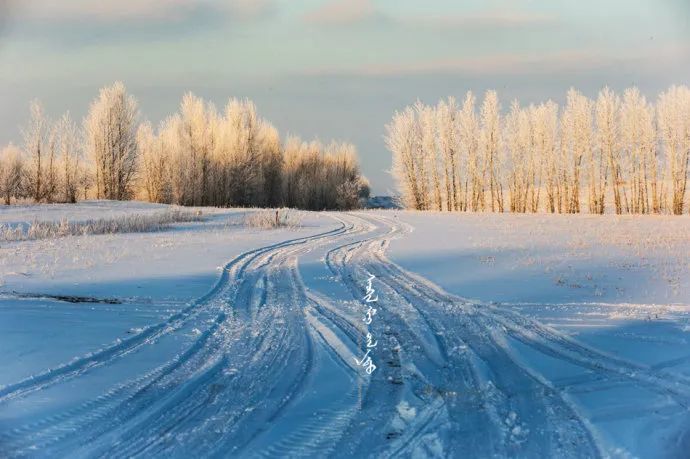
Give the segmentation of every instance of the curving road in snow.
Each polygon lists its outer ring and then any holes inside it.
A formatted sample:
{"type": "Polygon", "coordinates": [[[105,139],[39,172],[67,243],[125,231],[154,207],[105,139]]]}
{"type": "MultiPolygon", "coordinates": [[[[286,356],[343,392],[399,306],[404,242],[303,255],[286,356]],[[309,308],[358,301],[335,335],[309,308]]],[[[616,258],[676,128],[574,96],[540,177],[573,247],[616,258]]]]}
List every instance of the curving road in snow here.
{"type": "MultiPolygon", "coordinates": [[[[386,457],[395,456],[438,457],[605,457],[615,453],[565,389],[532,368],[516,350],[520,345],[583,370],[589,382],[627,384],[663,397],[680,417],[689,418],[690,378],[621,359],[582,343],[509,308],[466,301],[391,262],[385,255],[389,243],[412,229],[392,215],[366,213],[328,214],[339,223],[337,228],[312,236],[293,239],[243,253],[226,264],[214,289],[178,313],[104,349],[66,362],[45,372],[0,388],[0,409],[17,413],[10,426],[0,425],[0,456],[141,457],[386,457]],[[365,352],[367,332],[376,343],[369,354],[377,369],[369,376],[357,362],[365,352]],[[378,297],[370,325],[364,324],[368,278],[378,297]],[[79,395],[58,402],[57,391],[79,395]]],[[[690,442],[682,433],[671,442],[679,458],[690,442]]]]}

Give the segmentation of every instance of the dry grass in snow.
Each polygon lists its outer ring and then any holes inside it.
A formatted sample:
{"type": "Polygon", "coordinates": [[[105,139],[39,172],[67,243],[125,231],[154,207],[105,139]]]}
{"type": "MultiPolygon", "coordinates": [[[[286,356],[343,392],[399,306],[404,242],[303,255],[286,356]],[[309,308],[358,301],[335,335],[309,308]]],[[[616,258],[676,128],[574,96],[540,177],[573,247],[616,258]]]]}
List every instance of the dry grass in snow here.
{"type": "Polygon", "coordinates": [[[302,212],[296,211],[292,209],[268,209],[249,213],[245,218],[244,222],[247,227],[266,229],[279,228],[283,227],[294,228],[300,227],[303,217],[302,212]]]}
{"type": "Polygon", "coordinates": [[[161,212],[150,214],[135,214],[81,221],[70,221],[66,219],[59,221],[34,221],[28,225],[0,225],[0,241],[9,242],[55,238],[69,236],[145,232],[158,231],[174,223],[199,221],[203,220],[201,212],[176,209],[172,209],[161,212]]]}

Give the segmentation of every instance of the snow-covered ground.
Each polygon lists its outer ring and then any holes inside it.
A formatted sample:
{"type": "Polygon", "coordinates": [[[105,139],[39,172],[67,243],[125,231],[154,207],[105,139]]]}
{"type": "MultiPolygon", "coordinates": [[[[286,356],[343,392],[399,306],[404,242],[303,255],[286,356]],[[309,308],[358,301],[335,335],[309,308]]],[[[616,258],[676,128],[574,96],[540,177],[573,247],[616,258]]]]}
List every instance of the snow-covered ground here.
{"type": "MultiPolygon", "coordinates": [[[[350,213],[306,213],[300,228],[263,230],[244,226],[246,209],[204,209],[205,221],[177,224],[160,232],[70,237],[0,244],[0,456],[188,457],[221,456],[291,457],[296,456],[539,457],[687,457],[690,444],[690,218],[415,213],[402,211],[366,211],[350,213]],[[373,373],[366,372],[367,340],[373,373]]],[[[136,203],[89,202],[76,205],[0,208],[0,225],[38,220],[80,220],[159,211],[165,206],[136,203]]]]}
{"type": "Polygon", "coordinates": [[[603,453],[616,457],[688,457],[690,453],[690,411],[688,385],[690,381],[690,219],[686,216],[628,216],[496,215],[488,214],[458,215],[402,213],[400,219],[415,228],[405,237],[394,241],[388,253],[392,260],[449,291],[489,310],[500,329],[500,341],[511,359],[570,403],[579,417],[585,421],[603,453]]]}

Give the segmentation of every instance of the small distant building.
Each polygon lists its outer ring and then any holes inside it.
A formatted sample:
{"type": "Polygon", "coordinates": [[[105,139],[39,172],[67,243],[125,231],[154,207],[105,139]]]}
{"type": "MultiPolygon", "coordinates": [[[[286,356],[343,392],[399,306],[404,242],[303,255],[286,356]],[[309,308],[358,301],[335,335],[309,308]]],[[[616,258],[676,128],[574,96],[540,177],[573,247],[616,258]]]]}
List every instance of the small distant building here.
{"type": "Polygon", "coordinates": [[[369,209],[401,209],[403,208],[400,202],[400,198],[396,196],[373,196],[368,199],[366,203],[365,207],[369,209]]]}

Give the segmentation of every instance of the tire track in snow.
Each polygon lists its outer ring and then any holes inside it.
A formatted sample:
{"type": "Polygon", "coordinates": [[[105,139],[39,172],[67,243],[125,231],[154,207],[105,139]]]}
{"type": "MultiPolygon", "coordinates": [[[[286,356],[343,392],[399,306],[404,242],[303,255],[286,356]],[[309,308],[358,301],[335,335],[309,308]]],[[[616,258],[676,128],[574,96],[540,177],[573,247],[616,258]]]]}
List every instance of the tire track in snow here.
{"type": "MultiPolygon", "coordinates": [[[[385,453],[387,445],[404,435],[404,431],[413,432],[419,437],[426,424],[413,423],[405,428],[399,410],[403,399],[409,398],[412,392],[423,392],[428,377],[415,364],[433,369],[443,362],[442,354],[433,342],[424,342],[419,327],[405,322],[400,314],[384,307],[386,296],[391,293],[384,290],[379,278],[374,282],[380,300],[376,305],[378,312],[369,328],[379,342],[374,358],[377,366],[362,402],[362,409],[352,421],[336,450],[345,455],[359,456],[364,455],[380,455],[385,453]]],[[[394,228],[382,228],[378,224],[378,232],[371,237],[335,248],[328,252],[325,262],[328,268],[347,285],[353,298],[360,302],[360,306],[364,308],[363,298],[365,294],[363,280],[368,278],[369,272],[361,264],[361,259],[371,244],[377,244],[398,230],[394,228]]],[[[427,400],[439,399],[431,395],[427,400]]],[[[350,220],[359,218],[348,216],[350,220]]]]}
{"type": "Polygon", "coordinates": [[[228,286],[230,282],[243,275],[247,265],[257,257],[276,249],[296,244],[301,244],[342,233],[347,230],[343,225],[338,228],[315,235],[285,241],[243,253],[225,265],[217,282],[210,291],[179,312],[172,315],[163,321],[145,328],[142,332],[130,338],[116,341],[113,345],[75,359],[69,362],[23,380],[0,387],[0,404],[14,398],[20,397],[35,390],[44,388],[59,381],[64,381],[74,377],[92,368],[106,364],[115,359],[126,355],[144,345],[153,343],[162,336],[178,330],[186,323],[197,315],[199,309],[206,306],[228,286]],[[239,266],[238,273],[233,277],[229,276],[229,272],[239,266]]]}
{"type": "MultiPolygon", "coordinates": [[[[438,291],[426,292],[420,291],[418,277],[402,276],[390,268],[391,264],[382,256],[390,238],[400,231],[400,226],[381,217],[366,216],[393,229],[382,238],[361,246],[357,255],[351,257],[360,267],[360,272],[370,272],[377,276],[377,283],[389,286],[380,296],[379,304],[383,310],[400,310],[400,304],[408,304],[417,314],[402,314],[401,318],[415,322],[422,316],[445,348],[453,350],[446,365],[435,371],[430,364],[424,372],[424,377],[438,393],[457,394],[462,399],[443,397],[443,406],[452,420],[450,431],[439,445],[438,436],[429,433],[447,426],[447,421],[439,421],[431,426],[416,426],[420,431],[416,436],[427,437],[426,452],[462,449],[472,455],[542,454],[548,452],[566,457],[580,455],[587,447],[589,455],[599,455],[598,448],[585,424],[561,398],[558,393],[534,378],[518,364],[469,315],[453,311],[452,300],[438,291]],[[472,415],[471,408],[485,410],[486,416],[472,415]],[[481,433],[483,438],[472,438],[471,429],[481,433]],[[473,425],[463,424],[471,416],[473,425]],[[516,394],[515,387],[525,386],[516,394]],[[477,368],[476,362],[481,362],[482,368],[477,368]]],[[[405,375],[404,381],[422,402],[418,404],[420,411],[435,400],[420,394],[420,388],[412,373],[405,375]]],[[[352,266],[341,268],[343,278],[355,278],[352,266]]],[[[400,345],[414,356],[415,345],[404,341],[400,345]]],[[[389,313],[385,319],[390,320],[396,313],[389,313]]],[[[408,435],[408,425],[400,436],[408,435]]],[[[409,334],[405,339],[415,339],[414,334],[409,334]]]]}
{"type": "MultiPolygon", "coordinates": [[[[628,383],[647,389],[667,400],[673,400],[674,404],[664,405],[664,411],[683,413],[690,405],[690,386],[687,376],[665,373],[657,368],[624,360],[580,343],[571,337],[513,311],[487,304],[471,304],[458,297],[448,294],[427,280],[408,272],[386,259],[382,251],[376,254],[380,266],[390,270],[391,279],[398,279],[398,291],[410,291],[413,296],[419,294],[427,297],[429,301],[441,304],[446,303],[450,309],[461,311],[471,317],[480,330],[490,331],[489,337],[497,348],[501,350],[520,368],[543,386],[544,394],[553,394],[562,400],[566,407],[577,413],[577,409],[566,391],[560,390],[529,367],[507,342],[508,337],[515,339],[546,355],[578,366],[592,373],[594,377],[593,385],[598,380],[603,383],[597,386],[604,389],[609,382],[617,384],[628,383]]],[[[589,433],[600,454],[603,449],[595,429],[590,425],[590,420],[578,415],[579,422],[589,433]]],[[[615,418],[618,414],[609,415],[606,411],[602,416],[615,418]]],[[[595,386],[592,390],[599,390],[595,386]]]]}
{"type": "Polygon", "coordinates": [[[499,326],[504,328],[510,336],[548,356],[573,364],[596,373],[608,375],[608,379],[615,378],[621,378],[648,388],[656,393],[669,396],[686,409],[690,408],[690,380],[682,375],[672,374],[661,371],[653,366],[643,365],[617,358],[580,343],[570,337],[536,321],[509,311],[489,306],[479,312],[491,326],[499,326]]]}
{"type": "MultiPolygon", "coordinates": [[[[43,430],[44,438],[52,438],[50,444],[58,442],[63,438],[55,433],[61,431],[68,435],[77,431],[74,427],[65,426],[65,420],[73,421],[82,416],[84,420],[92,421],[101,419],[114,410],[103,409],[108,405],[130,405],[132,401],[149,390],[155,384],[160,383],[161,379],[179,368],[201,349],[208,351],[209,345],[206,343],[225,319],[224,312],[216,318],[215,325],[200,336],[187,351],[153,371],[120,385],[94,400],[88,402],[77,408],[56,416],[51,416],[40,421],[13,430],[10,435],[4,435],[3,443],[7,443],[8,439],[23,440],[35,439],[36,433],[43,430]],[[122,393],[135,393],[122,400],[122,393]]],[[[341,224],[340,228],[308,237],[298,238],[251,251],[241,255],[229,263],[223,273],[221,279],[211,293],[221,292],[219,285],[223,282],[227,284],[231,279],[236,282],[242,280],[251,263],[258,260],[262,263],[253,269],[266,267],[278,253],[284,252],[292,246],[301,245],[335,236],[353,230],[341,224]],[[262,260],[259,256],[267,254],[262,260]]],[[[211,295],[207,294],[192,305],[198,307],[202,301],[208,301],[211,295]]],[[[44,387],[42,382],[40,387],[33,387],[34,391],[44,387]]],[[[24,444],[32,442],[23,441],[24,444]]]]}
{"type": "MultiPolygon", "coordinates": [[[[272,422],[280,415],[286,404],[301,391],[303,379],[309,374],[311,355],[303,355],[305,349],[311,350],[311,343],[303,340],[307,337],[300,305],[302,298],[296,273],[296,267],[293,263],[297,253],[314,249],[313,244],[282,253],[268,268],[266,304],[280,306],[275,308],[262,307],[261,311],[283,311],[288,315],[281,318],[281,339],[266,337],[266,332],[271,333],[275,330],[276,317],[260,321],[254,328],[256,336],[248,336],[245,342],[250,343],[256,338],[253,345],[247,343],[246,350],[235,352],[232,347],[227,350],[233,361],[251,363],[234,376],[237,381],[213,382],[221,388],[213,406],[209,403],[195,419],[181,426],[176,422],[172,432],[185,432],[184,442],[194,444],[196,454],[211,456],[222,452],[238,451],[258,433],[266,422],[272,422]],[[241,413],[236,418],[218,417],[229,412],[241,413]],[[239,407],[236,399],[242,399],[239,407]],[[277,397],[276,392],[283,394],[277,397]]],[[[141,427],[133,431],[143,438],[143,446],[131,453],[161,454],[175,449],[178,445],[173,444],[165,445],[158,441],[147,444],[146,434],[141,434],[141,427]]],[[[173,423],[177,416],[166,414],[164,422],[173,423]]],[[[247,304],[250,302],[239,300],[237,304],[247,304]]],[[[146,424],[158,426],[160,421],[146,424]]],[[[110,451],[119,454],[123,451],[110,451]]]]}
{"type": "Polygon", "coordinates": [[[447,293],[427,280],[408,272],[379,254],[380,263],[389,269],[394,277],[398,276],[407,280],[400,285],[404,289],[411,289],[440,303],[455,304],[485,321],[484,325],[486,329],[502,329],[512,337],[525,344],[547,355],[592,371],[608,380],[612,378],[621,378],[646,387],[658,394],[671,396],[683,407],[690,408],[690,379],[681,375],[660,372],[653,366],[643,365],[621,359],[581,343],[571,337],[537,321],[516,312],[490,304],[468,303],[463,299],[447,293]]]}
{"type": "MultiPolygon", "coordinates": [[[[342,330],[331,320],[330,334],[323,328],[318,332],[314,328],[316,322],[323,324],[329,320],[326,316],[314,317],[324,310],[336,311],[328,299],[308,291],[303,282],[298,267],[298,256],[291,256],[287,272],[289,279],[280,291],[292,291],[302,331],[310,341],[313,351],[309,375],[305,373],[300,389],[284,399],[288,402],[276,409],[263,428],[256,432],[247,442],[239,441],[237,436],[229,437],[215,449],[212,455],[218,454],[222,451],[231,451],[235,454],[262,457],[310,457],[319,456],[332,447],[343,432],[342,426],[347,425],[355,410],[355,384],[345,384],[346,388],[335,396],[324,396],[324,380],[342,384],[344,379],[350,382],[356,375],[352,368],[343,364],[343,340],[348,341],[347,329],[342,330]],[[342,345],[334,344],[334,339],[342,345]]],[[[357,229],[342,237],[356,237],[371,231],[371,227],[343,222],[346,226],[357,229]]],[[[322,245],[326,246],[339,242],[337,238],[309,247],[307,251],[315,251],[322,245]]],[[[331,314],[332,319],[339,314],[331,314]]]]}
{"type": "Polygon", "coordinates": [[[556,358],[587,368],[607,381],[627,379],[683,401],[687,399],[683,378],[660,381],[648,369],[598,352],[521,315],[490,306],[466,303],[421,277],[408,272],[384,257],[390,240],[411,229],[386,217],[360,213],[334,216],[341,224],[334,230],[245,252],[227,265],[213,290],[185,309],[189,314],[167,319],[158,338],[130,341],[119,350],[59,368],[34,382],[26,381],[0,389],[0,404],[106,366],[167,335],[204,322],[204,331],[175,357],[73,409],[25,425],[0,438],[10,455],[31,454],[34,450],[56,454],[118,457],[193,454],[197,456],[253,455],[263,457],[374,455],[388,457],[403,455],[448,456],[460,451],[470,456],[601,456],[601,450],[592,427],[579,415],[565,394],[522,362],[506,340],[515,339],[556,358]],[[350,379],[360,376],[349,361],[363,330],[356,309],[331,300],[327,294],[311,291],[299,274],[299,258],[310,251],[325,249],[324,267],[347,288],[361,310],[364,280],[373,273],[379,300],[371,332],[380,340],[374,357],[378,370],[361,384],[363,395],[360,406],[350,379]],[[342,398],[322,396],[324,374],[349,385],[342,398]]]}

